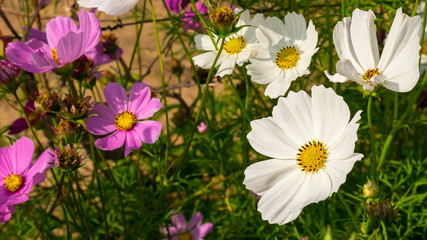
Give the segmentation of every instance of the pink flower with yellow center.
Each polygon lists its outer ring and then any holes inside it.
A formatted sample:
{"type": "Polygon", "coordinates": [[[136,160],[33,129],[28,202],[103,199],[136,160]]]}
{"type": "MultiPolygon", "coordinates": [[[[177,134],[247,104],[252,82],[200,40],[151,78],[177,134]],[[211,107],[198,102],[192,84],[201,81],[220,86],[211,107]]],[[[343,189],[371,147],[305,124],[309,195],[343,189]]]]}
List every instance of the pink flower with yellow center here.
{"type": "Polygon", "coordinates": [[[34,151],[34,145],[32,141],[26,137],[21,137],[15,144],[10,146],[11,147],[0,148],[0,222],[6,221],[10,218],[10,214],[14,211],[13,205],[27,201],[30,198],[26,195],[31,191],[33,185],[41,183],[45,180],[46,171],[53,166],[54,154],[51,150],[47,150],[42,153],[36,162],[32,163],[32,159],[34,151]]]}
{"type": "Polygon", "coordinates": [[[163,106],[158,98],[151,98],[151,91],[149,87],[142,83],[134,83],[130,90],[129,101],[125,90],[120,84],[112,82],[108,84],[104,89],[104,96],[109,106],[99,102],[89,114],[96,114],[96,116],[89,117],[86,121],[86,127],[89,132],[95,135],[107,135],[106,137],[100,138],[95,141],[95,145],[102,150],[114,150],[125,145],[125,157],[129,154],[131,150],[138,149],[142,146],[142,142],[152,144],[158,139],[161,132],[161,123],[151,120],[142,120],[151,117],[163,106]]]}
{"type": "Polygon", "coordinates": [[[91,50],[98,44],[101,34],[100,26],[97,18],[95,14],[82,9],[78,14],[80,24],[78,28],[70,17],[57,17],[49,21],[46,25],[46,42],[36,38],[32,38],[29,42],[23,43],[18,41],[10,43],[6,49],[6,55],[10,61],[27,71],[35,73],[41,73],[49,71],[55,68],[61,67],[68,63],[72,62],[80,57],[87,51],[91,50]]]}

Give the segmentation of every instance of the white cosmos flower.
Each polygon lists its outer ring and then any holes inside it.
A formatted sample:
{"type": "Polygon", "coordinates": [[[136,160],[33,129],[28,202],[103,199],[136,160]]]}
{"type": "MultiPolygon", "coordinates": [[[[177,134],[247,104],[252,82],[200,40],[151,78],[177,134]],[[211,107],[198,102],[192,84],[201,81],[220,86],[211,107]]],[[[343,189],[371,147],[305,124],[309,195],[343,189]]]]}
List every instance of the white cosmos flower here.
{"type": "Polygon", "coordinates": [[[106,13],[110,15],[120,15],[128,11],[132,8],[137,4],[138,0],[78,0],[78,4],[82,7],[89,8],[96,8],[100,11],[104,11],[106,13]]]}
{"type": "Polygon", "coordinates": [[[401,7],[397,11],[384,47],[384,49],[380,59],[376,34],[376,27],[374,24],[375,15],[371,10],[365,11],[357,9],[353,11],[352,17],[346,17],[336,25],[333,35],[334,44],[340,61],[336,64],[337,74],[331,76],[326,70],[325,72],[328,78],[333,82],[344,82],[351,80],[363,86],[364,89],[372,92],[377,85],[381,85],[390,90],[398,92],[406,92],[411,91],[418,81],[419,75],[419,69],[418,65],[420,45],[419,44],[422,32],[422,21],[419,16],[411,17],[402,13],[401,7]]]}
{"type": "MultiPolygon", "coordinates": [[[[252,20],[250,20],[250,14],[248,10],[246,10],[241,14],[236,26],[251,25],[243,28],[236,33],[226,38],[224,47],[218,59],[215,67],[219,66],[216,76],[224,77],[222,76],[227,75],[232,73],[237,62],[240,67],[243,63],[247,62],[250,56],[257,53],[254,49],[256,45],[256,41],[255,30],[259,23],[263,21],[263,14],[256,14],[252,20]]],[[[194,57],[193,56],[194,63],[204,69],[210,69],[218,52],[209,36],[204,34],[200,34],[195,36],[196,47],[197,49],[206,51],[207,52],[194,57]]],[[[217,44],[217,49],[219,49],[221,43],[216,35],[212,34],[214,36],[214,40],[217,44]]],[[[236,14],[242,10],[235,9],[236,14]]]]}
{"type": "Polygon", "coordinates": [[[361,111],[358,111],[350,122],[350,111],[342,97],[337,95],[331,88],[327,89],[323,86],[313,86],[312,91],[312,99],[304,90],[297,93],[291,91],[286,98],[278,98],[278,104],[273,109],[272,117],[251,121],[252,130],[247,136],[250,144],[258,152],[273,159],[258,162],[251,165],[246,169],[244,183],[248,189],[261,196],[258,206],[264,220],[282,225],[296,219],[304,207],[308,205],[330,197],[346,181],[346,176],[353,167],[354,163],[364,156],[359,153],[354,153],[355,143],[357,139],[357,130],[360,125],[356,123],[360,118],[361,111]]]}
{"type": "Polygon", "coordinates": [[[309,21],[308,28],[303,16],[294,12],[287,14],[284,18],[285,24],[278,17],[269,17],[256,29],[256,35],[259,42],[258,54],[250,58],[251,64],[247,66],[248,74],[252,76],[252,81],[261,84],[269,84],[265,90],[265,95],[274,98],[285,94],[289,87],[292,81],[299,77],[311,73],[308,69],[313,55],[318,49],[316,47],[318,39],[318,35],[311,20],[309,21]]]}

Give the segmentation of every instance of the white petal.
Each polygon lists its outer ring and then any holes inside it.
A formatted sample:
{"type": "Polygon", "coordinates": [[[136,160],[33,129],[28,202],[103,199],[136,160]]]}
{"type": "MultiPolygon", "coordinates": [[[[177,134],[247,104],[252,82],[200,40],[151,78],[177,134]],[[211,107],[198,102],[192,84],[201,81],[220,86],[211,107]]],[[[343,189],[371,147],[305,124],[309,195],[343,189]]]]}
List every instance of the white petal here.
{"type": "MultiPolygon", "coordinates": [[[[368,84],[367,83],[357,71],[355,67],[351,61],[347,59],[345,59],[338,61],[338,63],[336,65],[336,69],[338,74],[351,80],[363,86],[364,85],[368,84]]],[[[340,80],[342,79],[338,79],[334,78],[333,80],[340,80]]]]}
{"type": "Polygon", "coordinates": [[[289,138],[294,142],[297,147],[294,152],[303,144],[313,139],[313,130],[312,109],[312,102],[310,96],[304,91],[300,91],[297,93],[290,91],[287,98],[279,98],[277,105],[273,109],[273,117],[278,124],[284,131],[289,138]]]}
{"type": "Polygon", "coordinates": [[[128,11],[132,8],[137,4],[138,0],[123,0],[119,1],[113,0],[79,0],[78,2],[80,6],[84,7],[91,8],[97,7],[99,11],[103,11],[110,15],[120,15],[128,11]]]}
{"type": "Polygon", "coordinates": [[[216,74],[216,76],[218,76],[222,77],[225,75],[230,75],[233,71],[237,61],[237,54],[232,54],[234,55],[229,55],[225,57],[224,58],[216,74]]]}
{"type": "Polygon", "coordinates": [[[215,51],[215,47],[213,43],[212,42],[211,38],[207,35],[203,34],[197,34],[194,39],[196,44],[196,48],[200,50],[211,51],[215,51]]]}
{"type": "Polygon", "coordinates": [[[306,38],[299,44],[299,48],[304,52],[308,52],[316,48],[316,47],[318,40],[318,34],[315,29],[315,27],[312,21],[313,20],[310,20],[306,32],[306,38]]]}
{"type": "Polygon", "coordinates": [[[336,51],[338,55],[341,60],[347,59],[351,62],[358,73],[364,73],[364,71],[356,56],[355,51],[351,38],[350,30],[351,18],[346,16],[342,21],[338,22],[334,29],[333,34],[333,39],[336,51]]]}
{"type": "Polygon", "coordinates": [[[362,68],[366,70],[371,69],[376,67],[379,59],[379,55],[378,46],[376,35],[376,27],[374,23],[375,15],[371,10],[367,11],[357,9],[353,11],[351,26],[350,25],[351,40],[354,47],[355,53],[360,64],[362,68]]]}
{"type": "Polygon", "coordinates": [[[291,82],[296,78],[291,79],[292,75],[291,73],[287,73],[283,71],[281,71],[281,72],[273,81],[269,83],[265,90],[265,95],[270,97],[271,98],[277,98],[277,97],[285,95],[291,84],[291,82]]]}
{"type": "Polygon", "coordinates": [[[419,43],[422,33],[422,21],[420,17],[410,17],[402,13],[401,7],[397,12],[394,20],[378,66],[381,75],[385,75],[385,80],[383,86],[393,91],[402,92],[408,92],[415,86],[419,78],[419,73],[418,64],[420,47],[419,43]]]}
{"type": "Polygon", "coordinates": [[[275,17],[267,17],[264,22],[262,22],[259,26],[256,31],[256,34],[257,38],[262,46],[266,48],[269,48],[270,46],[277,45],[277,43],[287,35],[285,26],[284,24],[279,18],[275,17]]]}
{"type": "Polygon", "coordinates": [[[244,171],[245,177],[243,183],[246,187],[248,189],[252,191],[261,196],[269,189],[278,182],[286,176],[290,171],[294,171],[299,168],[296,163],[296,158],[292,159],[285,160],[279,159],[272,159],[258,162],[253,164],[246,168],[245,173],[244,171]]]}
{"type": "Polygon", "coordinates": [[[326,69],[324,72],[326,76],[327,76],[330,81],[335,82],[343,83],[348,81],[349,80],[348,78],[337,73],[333,75],[330,75],[328,71],[326,69]]]}
{"type": "Polygon", "coordinates": [[[302,41],[306,39],[306,22],[304,18],[301,14],[297,14],[294,12],[285,15],[285,24],[286,32],[289,34],[285,36],[291,39],[291,45],[297,45],[299,46],[302,41]]]}
{"type": "Polygon", "coordinates": [[[342,159],[347,158],[354,153],[355,143],[358,139],[357,132],[359,125],[357,122],[361,118],[360,115],[362,111],[358,111],[353,118],[348,124],[342,134],[333,140],[329,142],[327,146],[328,154],[328,158],[335,159],[342,159]]]}
{"type": "Polygon", "coordinates": [[[350,118],[350,112],[348,106],[343,99],[343,98],[335,93],[331,87],[327,89],[322,85],[318,86],[312,86],[312,113],[314,128],[314,132],[313,137],[318,140],[322,141],[326,146],[326,150],[329,143],[333,143],[336,139],[340,137],[348,123],[350,118]]]}
{"type": "MultiPolygon", "coordinates": [[[[193,58],[194,64],[204,69],[210,69],[217,54],[217,52],[207,52],[194,57],[193,58]]],[[[221,54],[219,58],[218,59],[216,66],[217,64],[217,66],[222,63],[222,61],[225,56],[224,54],[221,54]]]]}
{"type": "Polygon", "coordinates": [[[251,146],[259,153],[272,158],[285,159],[289,159],[296,158],[296,155],[298,147],[285,133],[282,128],[278,125],[272,117],[255,120],[250,122],[252,130],[248,133],[247,138],[251,146]]]}
{"type": "Polygon", "coordinates": [[[329,161],[329,158],[325,163],[324,171],[328,174],[332,181],[332,186],[331,193],[339,191],[338,190],[340,185],[344,183],[346,179],[346,177],[349,172],[353,167],[355,162],[361,160],[359,159],[363,158],[363,154],[357,153],[353,153],[350,157],[346,159],[334,160],[329,161]]]}

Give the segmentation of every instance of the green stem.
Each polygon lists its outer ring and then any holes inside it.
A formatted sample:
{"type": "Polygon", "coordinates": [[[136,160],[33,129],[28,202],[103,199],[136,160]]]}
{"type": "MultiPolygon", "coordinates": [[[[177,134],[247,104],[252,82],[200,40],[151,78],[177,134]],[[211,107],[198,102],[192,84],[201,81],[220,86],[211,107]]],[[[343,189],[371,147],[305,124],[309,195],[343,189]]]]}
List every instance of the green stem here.
{"type": "Polygon", "coordinates": [[[99,156],[102,160],[106,166],[107,168],[108,173],[118,194],[121,208],[124,231],[124,239],[126,239],[127,233],[126,214],[125,210],[124,205],[122,194],[120,189],[108,163],[104,157],[100,149],[98,148],[96,148],[97,151],[99,156]]]}
{"type": "Polygon", "coordinates": [[[47,239],[47,238],[42,227],[37,220],[36,214],[35,216],[33,209],[33,206],[32,206],[30,201],[27,201],[27,203],[25,205],[26,210],[30,213],[29,214],[40,233],[42,237],[42,239],[47,239]]]}
{"type": "Polygon", "coordinates": [[[369,95],[367,110],[368,124],[369,129],[370,133],[371,141],[370,146],[371,144],[371,163],[373,167],[370,169],[372,169],[372,173],[374,177],[374,178],[378,183],[377,178],[377,170],[376,168],[377,164],[376,153],[376,149],[375,134],[373,129],[372,120],[372,111],[371,113],[372,107],[372,99],[373,99],[372,95],[369,95]]]}
{"type": "Polygon", "coordinates": [[[77,96],[78,96],[78,94],[72,79],[68,77],[67,80],[69,86],[70,94],[72,97],[77,96]]]}
{"type": "Polygon", "coordinates": [[[228,75],[227,74],[227,79],[229,82],[232,89],[236,96],[236,98],[242,110],[244,116],[247,121],[250,122],[251,120],[247,112],[244,104],[234,84],[230,76],[228,75]]]}
{"type": "Polygon", "coordinates": [[[41,149],[43,149],[43,146],[37,136],[34,129],[33,128],[28,117],[26,113],[25,108],[18,96],[16,92],[12,92],[17,101],[20,106],[20,107],[24,114],[24,117],[26,121],[28,126],[37,142],[41,149]]]}
{"type": "Polygon", "coordinates": [[[337,192],[337,193],[341,201],[346,209],[352,220],[354,226],[360,233],[361,231],[361,230],[358,225],[354,215],[352,211],[351,210],[351,209],[347,203],[347,202],[342,195],[340,191],[337,192]]]}
{"type": "Polygon", "coordinates": [[[97,181],[97,186],[99,193],[101,201],[102,210],[102,214],[105,224],[105,226],[107,238],[110,238],[109,227],[106,214],[105,206],[105,202],[102,191],[101,184],[98,172],[98,166],[99,162],[97,158],[95,158],[94,139],[92,135],[90,134],[89,133],[90,143],[91,154],[93,157],[94,164],[95,172],[94,170],[95,177],[97,181]]]}
{"type": "MultiPolygon", "coordinates": [[[[69,190],[71,193],[71,197],[73,200],[75,204],[81,220],[86,231],[86,234],[88,239],[92,239],[91,232],[87,222],[86,216],[85,216],[80,198],[78,198],[76,193],[75,192],[73,185],[72,173],[68,173],[68,184],[69,190]]],[[[78,184],[77,172],[76,170],[76,184],[78,184]]]]}

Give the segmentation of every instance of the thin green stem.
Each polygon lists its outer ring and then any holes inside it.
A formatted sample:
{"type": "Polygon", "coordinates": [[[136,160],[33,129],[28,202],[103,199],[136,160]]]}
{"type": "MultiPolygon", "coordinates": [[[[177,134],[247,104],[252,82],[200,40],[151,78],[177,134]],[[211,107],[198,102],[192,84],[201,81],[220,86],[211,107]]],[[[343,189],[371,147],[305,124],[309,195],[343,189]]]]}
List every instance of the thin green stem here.
{"type": "Polygon", "coordinates": [[[12,93],[16,99],[19,105],[24,114],[23,114],[27,124],[33,135],[41,149],[43,149],[43,146],[37,136],[33,127],[30,122],[26,113],[25,108],[18,96],[16,92],[12,92],[12,93]]]}
{"type": "Polygon", "coordinates": [[[340,191],[337,192],[337,193],[340,199],[347,211],[350,216],[354,226],[360,233],[361,231],[361,230],[358,225],[356,219],[347,202],[342,195],[340,191]]]}
{"type": "Polygon", "coordinates": [[[35,214],[34,213],[32,204],[31,206],[31,201],[27,201],[27,203],[25,205],[26,210],[30,213],[29,214],[40,233],[42,237],[42,239],[47,239],[47,238],[44,231],[42,227],[39,223],[35,214]]]}
{"type": "Polygon", "coordinates": [[[250,122],[251,120],[246,110],[246,108],[240,96],[238,91],[237,91],[236,87],[233,82],[230,76],[228,74],[227,76],[227,80],[229,81],[230,85],[231,86],[233,91],[236,96],[236,98],[242,110],[244,116],[247,121],[250,122]]]}
{"type": "Polygon", "coordinates": [[[91,153],[94,164],[93,164],[95,169],[94,170],[95,177],[97,181],[97,186],[99,193],[101,201],[102,213],[103,218],[105,223],[106,234],[107,238],[110,238],[110,234],[108,222],[105,207],[105,201],[103,195],[101,184],[98,172],[98,166],[99,162],[98,158],[95,158],[95,154],[94,139],[92,135],[90,133],[89,135],[90,141],[90,145],[91,153]]]}
{"type": "MultiPolygon", "coordinates": [[[[153,21],[154,31],[155,31],[156,43],[158,52],[160,67],[162,83],[162,93],[163,91],[162,97],[165,109],[168,109],[167,99],[166,84],[164,74],[164,69],[162,57],[162,51],[160,43],[158,31],[156,21],[156,17],[154,7],[152,3],[152,0],[149,0],[150,2],[153,21]]],[[[168,111],[165,111],[166,123],[166,132],[167,140],[165,143],[165,152],[164,163],[166,163],[168,158],[169,150],[170,137],[169,122],[169,118],[168,111]]],[[[166,174],[164,174],[164,178],[162,182],[162,184],[166,183],[168,179],[167,178],[166,174]]]]}
{"type": "MultiPolygon", "coordinates": [[[[85,233],[86,233],[88,239],[92,239],[90,228],[89,228],[86,217],[83,210],[82,204],[78,197],[76,195],[73,185],[72,173],[68,173],[68,184],[69,190],[71,193],[71,197],[76,206],[78,214],[79,214],[81,220],[86,231],[85,233]]],[[[76,185],[77,183],[77,177],[76,179],[76,185]]]]}
{"type": "Polygon", "coordinates": [[[373,129],[372,118],[372,104],[373,96],[371,95],[369,95],[367,110],[368,125],[370,133],[371,141],[370,145],[371,147],[371,163],[373,167],[370,169],[372,169],[372,173],[374,177],[374,178],[378,183],[377,178],[377,168],[376,170],[377,163],[376,154],[376,150],[375,133],[373,129]]]}

